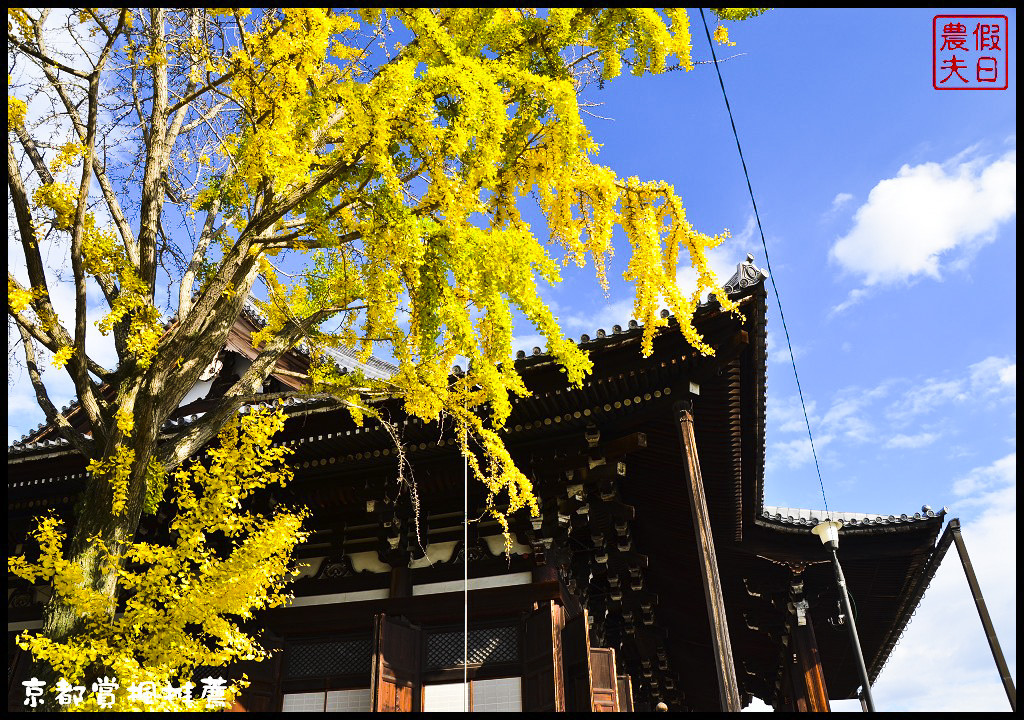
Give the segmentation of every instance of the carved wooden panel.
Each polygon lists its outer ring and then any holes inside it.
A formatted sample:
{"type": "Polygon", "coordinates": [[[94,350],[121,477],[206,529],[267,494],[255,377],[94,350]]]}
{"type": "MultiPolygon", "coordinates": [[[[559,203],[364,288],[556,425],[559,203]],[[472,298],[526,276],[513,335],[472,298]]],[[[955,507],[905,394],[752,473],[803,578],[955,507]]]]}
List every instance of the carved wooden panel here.
{"type": "Polygon", "coordinates": [[[619,712],[619,707],[616,674],[614,649],[606,648],[591,648],[590,653],[592,709],[596,712],[619,712]]]}

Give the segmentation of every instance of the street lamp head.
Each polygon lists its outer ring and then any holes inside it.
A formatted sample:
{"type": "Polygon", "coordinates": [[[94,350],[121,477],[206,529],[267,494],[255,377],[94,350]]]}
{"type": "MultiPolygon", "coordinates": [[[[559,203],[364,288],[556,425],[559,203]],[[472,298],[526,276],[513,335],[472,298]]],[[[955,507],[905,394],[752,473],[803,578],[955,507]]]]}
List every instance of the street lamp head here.
{"type": "Polygon", "coordinates": [[[824,545],[825,545],[837,550],[839,542],[839,531],[843,524],[841,521],[835,521],[827,520],[815,526],[811,531],[815,535],[819,537],[824,545]]]}

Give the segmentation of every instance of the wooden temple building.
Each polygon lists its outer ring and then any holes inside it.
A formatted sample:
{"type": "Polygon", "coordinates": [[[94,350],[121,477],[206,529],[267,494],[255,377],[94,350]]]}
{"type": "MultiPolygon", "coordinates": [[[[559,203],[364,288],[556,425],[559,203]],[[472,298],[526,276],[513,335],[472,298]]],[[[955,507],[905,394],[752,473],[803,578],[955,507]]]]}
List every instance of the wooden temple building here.
{"type": "MultiPolygon", "coordinates": [[[[673,322],[657,336],[650,358],[640,356],[641,330],[634,321],[580,338],[595,367],[582,388],[569,387],[556,364],[538,349],[515,360],[533,396],[516,401],[504,438],[519,466],[532,480],[543,507],[541,517],[516,516],[512,552],[507,557],[498,525],[485,519],[470,524],[468,546],[463,543],[464,463],[450,430],[408,419],[394,407],[420,496],[419,538],[408,493],[396,486],[396,460],[391,437],[373,421],[356,428],[347,413],[294,402],[281,442],[292,446],[295,477],[284,498],[312,508],[311,537],[296,553],[301,575],[294,584],[295,601],[260,616],[265,644],[279,649],[270,661],[246,669],[252,683],[239,704],[249,711],[462,710],[466,691],[472,710],[576,711],[685,710],[738,710],[756,696],[780,710],[827,711],[830,699],[856,698],[859,682],[828,556],[810,529],[824,514],[764,506],[766,339],[765,275],[747,258],[723,289],[740,303],[743,319],[721,311],[713,297],[699,308],[694,323],[717,353],[705,358],[689,346],[673,322]],[[468,562],[468,637],[464,637],[464,562],[468,562]]],[[[878,676],[936,569],[943,514],[925,511],[899,515],[830,514],[845,521],[841,552],[870,678],[878,676]]],[[[51,506],[66,515],[82,481],[83,461],[50,430],[44,427],[8,449],[8,553],[19,551],[32,518],[51,506]]],[[[26,663],[12,643],[16,632],[38,627],[46,590],[8,580],[9,695],[12,709],[20,709],[20,680],[26,663]]],[[[252,350],[245,343],[257,320],[244,318],[207,382],[169,424],[186,426],[252,350]]],[[[484,515],[484,488],[469,482],[469,517],[484,515]]],[[[372,360],[363,371],[387,374],[388,364],[372,360]]]]}

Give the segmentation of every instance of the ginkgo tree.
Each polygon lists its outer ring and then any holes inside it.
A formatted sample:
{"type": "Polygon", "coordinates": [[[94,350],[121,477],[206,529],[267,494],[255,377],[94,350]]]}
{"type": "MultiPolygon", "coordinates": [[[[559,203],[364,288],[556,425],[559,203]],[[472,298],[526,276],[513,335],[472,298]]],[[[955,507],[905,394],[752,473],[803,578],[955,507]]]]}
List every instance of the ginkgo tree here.
{"type": "MultiPolygon", "coordinates": [[[[82,567],[63,553],[64,535],[59,518],[43,517],[33,534],[40,548],[37,560],[18,556],[9,559],[9,570],[25,580],[47,583],[59,598],[82,616],[79,630],[62,638],[26,634],[20,640],[52,678],[57,706],[67,705],[79,710],[194,710],[223,708],[239,691],[239,683],[229,684],[223,676],[196,678],[200,683],[216,681],[220,691],[214,696],[191,681],[199,667],[218,668],[237,660],[263,660],[268,652],[240,625],[256,611],[285,603],[291,550],[302,537],[303,510],[278,508],[271,515],[254,510],[247,501],[265,487],[285,484],[292,474],[284,459],[292,450],[270,443],[285,421],[284,412],[260,408],[228,421],[203,461],[190,462],[172,473],[169,494],[175,511],[167,526],[167,538],[124,542],[116,555],[102,542],[97,543],[108,571],[115,575],[122,604],[116,607],[104,589],[83,581],[82,567]],[[105,681],[111,691],[105,698],[92,683],[105,681]]],[[[52,697],[43,696],[43,706],[53,706],[52,697]]]]}
{"type": "MultiPolygon", "coordinates": [[[[621,177],[597,162],[597,149],[580,115],[587,84],[693,66],[687,12],[676,9],[401,9],[382,11],[190,9],[9,10],[8,185],[15,223],[8,233],[22,260],[8,270],[8,320],[20,337],[25,367],[46,420],[86,459],[89,475],[68,536],[50,519],[37,531],[49,568],[22,561],[17,571],[55,586],[36,654],[67,670],[106,660],[96,644],[86,658],[57,657],[101,615],[114,616],[118,597],[147,597],[153,576],[132,568],[180,564],[195,547],[149,548],[132,541],[142,515],[167,499],[186,523],[194,497],[216,496],[207,467],[218,467],[215,450],[184,479],[176,469],[216,441],[240,453],[238,409],[286,395],[260,392],[281,357],[301,345],[312,361],[302,390],[360,413],[373,412],[369,397],[395,398],[423,421],[451,418],[476,475],[509,512],[537,512],[529,481],[512,463],[498,432],[511,411],[511,396],[527,392],[510,359],[514,317],[533,323],[571,382],[580,383],[591,367],[586,354],[565,338],[537,283],[557,283],[563,263],[592,264],[603,287],[617,226],[631,249],[624,277],[635,286],[634,316],[644,326],[643,351],[649,353],[667,304],[693,347],[711,353],[690,322],[698,295],[718,286],[705,254],[725,237],[700,234],[687,222],[682,201],[666,182],[621,177]],[[169,437],[160,430],[224,345],[229,331],[247,304],[263,316],[255,360],[201,419],[169,437]],[[343,347],[392,357],[399,370],[384,381],[339,372],[326,351],[343,347]],[[51,400],[43,370],[46,361],[68,373],[84,423],[73,423],[51,400]],[[697,290],[685,295],[675,284],[680,262],[696,268],[697,290]],[[547,225],[541,238],[524,219],[525,202],[537,206],[547,225]],[[114,366],[101,364],[92,326],[113,345],[114,366]],[[469,362],[466,373],[450,372],[459,357],[469,362]],[[70,260],[52,268],[53,250],[70,260]]],[[[259,550],[269,578],[282,577],[284,544],[259,550]]],[[[268,446],[277,415],[259,412],[247,427],[268,446]]],[[[209,611],[242,615],[267,603],[250,598],[209,611]]],[[[297,521],[273,527],[293,545],[302,534],[297,521]]],[[[729,8],[718,16],[739,20],[751,13],[729,8]]],[[[260,655],[242,642],[232,657],[260,655]]],[[[261,537],[259,522],[242,534],[261,537]]]]}

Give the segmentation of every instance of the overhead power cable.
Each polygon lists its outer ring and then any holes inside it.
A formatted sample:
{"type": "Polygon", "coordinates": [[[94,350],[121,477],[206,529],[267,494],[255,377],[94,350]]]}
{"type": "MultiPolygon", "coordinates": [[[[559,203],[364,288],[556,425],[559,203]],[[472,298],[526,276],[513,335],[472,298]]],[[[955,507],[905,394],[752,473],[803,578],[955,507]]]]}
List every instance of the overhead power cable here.
{"type": "Polygon", "coordinates": [[[828,505],[808,415],[796,364],[792,345],[773,271],[771,267],[767,246],[751,182],[728,97],[703,8],[699,8],[706,35],[730,120],[753,208],[764,251],[767,268],[776,299],[789,351],[791,362],[806,425],[813,457],[826,513],[828,513],[828,505]]]}

